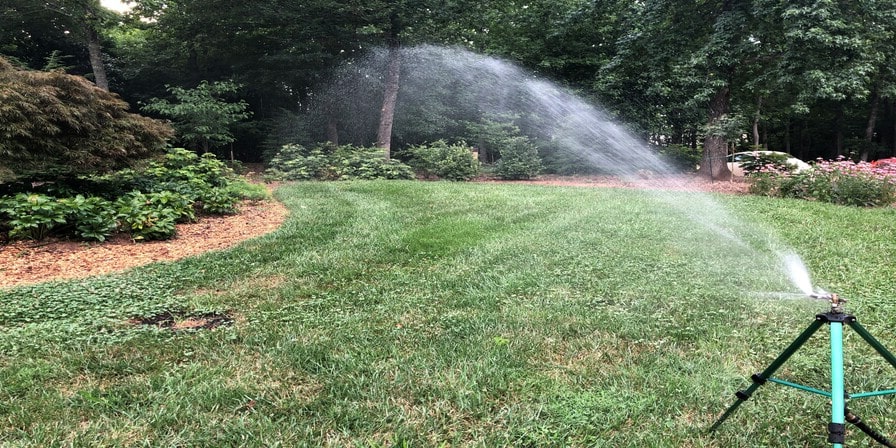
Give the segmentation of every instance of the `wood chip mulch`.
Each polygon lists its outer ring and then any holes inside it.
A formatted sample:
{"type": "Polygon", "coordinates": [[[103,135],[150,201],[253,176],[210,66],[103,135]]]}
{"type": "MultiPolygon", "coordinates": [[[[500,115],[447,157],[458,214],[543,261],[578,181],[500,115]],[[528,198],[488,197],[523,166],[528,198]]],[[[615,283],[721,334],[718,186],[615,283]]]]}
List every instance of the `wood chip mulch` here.
{"type": "Polygon", "coordinates": [[[176,238],[165,241],[133,242],[127,235],[117,235],[103,243],[89,243],[61,240],[51,240],[44,242],[16,241],[0,246],[0,289],[52,280],[80,278],[120,271],[154,262],[171,261],[215,250],[226,249],[243,241],[275,231],[284,221],[288,213],[286,207],[274,200],[256,202],[245,202],[240,205],[238,214],[226,216],[207,216],[194,223],[178,224],[176,238]]]}

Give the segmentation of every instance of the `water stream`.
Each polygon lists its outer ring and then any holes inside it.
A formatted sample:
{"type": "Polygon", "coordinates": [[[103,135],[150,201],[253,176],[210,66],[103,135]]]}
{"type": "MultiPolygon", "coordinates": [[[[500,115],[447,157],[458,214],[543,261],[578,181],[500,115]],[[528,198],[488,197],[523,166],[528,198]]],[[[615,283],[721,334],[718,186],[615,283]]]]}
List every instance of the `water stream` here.
{"type": "MultiPolygon", "coordinates": [[[[777,239],[773,233],[756,223],[735,217],[710,194],[688,193],[684,200],[679,190],[686,189],[688,178],[642,139],[618,122],[605,109],[563,88],[509,62],[457,48],[422,46],[405,49],[403,55],[402,84],[398,102],[405,105],[396,118],[422,117],[428,114],[414,112],[438,110],[442,115],[456,117],[472,116],[515,117],[517,122],[525,123],[525,134],[590,165],[599,172],[636,182],[648,175],[654,188],[644,190],[665,208],[685,217],[698,227],[714,235],[723,247],[731,247],[744,254],[749,263],[766,263],[789,280],[799,293],[806,296],[813,293],[813,285],[807,268],[795,251],[777,239]]],[[[369,62],[357,61],[350,69],[370,80],[381,76],[385,52],[379,52],[369,62]]]]}

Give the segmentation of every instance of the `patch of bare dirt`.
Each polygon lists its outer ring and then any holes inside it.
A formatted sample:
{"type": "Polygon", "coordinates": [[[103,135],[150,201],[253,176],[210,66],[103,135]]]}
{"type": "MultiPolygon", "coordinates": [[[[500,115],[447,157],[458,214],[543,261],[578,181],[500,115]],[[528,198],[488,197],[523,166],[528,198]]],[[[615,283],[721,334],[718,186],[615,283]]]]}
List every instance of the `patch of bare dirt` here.
{"type": "Polygon", "coordinates": [[[229,325],[233,322],[233,318],[227,314],[219,313],[211,313],[193,314],[189,315],[167,312],[165,312],[157,315],[143,318],[135,318],[128,320],[131,325],[154,326],[160,328],[168,329],[172,331],[211,329],[224,325],[229,325]]]}
{"type": "Polygon", "coordinates": [[[241,204],[237,215],[203,217],[197,222],[177,225],[177,233],[175,239],[134,243],[127,235],[117,235],[104,243],[89,243],[61,240],[52,240],[38,243],[31,241],[18,241],[5,245],[0,245],[0,288],[37,283],[51,280],[80,278],[119,271],[156,262],[176,260],[210,251],[226,249],[243,241],[275,231],[284,221],[288,213],[287,208],[278,202],[272,200],[257,202],[245,202],[241,204]]]}

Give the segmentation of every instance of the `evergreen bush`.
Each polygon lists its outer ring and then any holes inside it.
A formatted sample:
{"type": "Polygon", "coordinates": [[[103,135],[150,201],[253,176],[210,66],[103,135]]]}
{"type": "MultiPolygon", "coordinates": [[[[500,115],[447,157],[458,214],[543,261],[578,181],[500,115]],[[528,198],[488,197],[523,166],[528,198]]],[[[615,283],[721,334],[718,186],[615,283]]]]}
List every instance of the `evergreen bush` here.
{"type": "Polygon", "coordinates": [[[58,72],[40,72],[15,68],[4,59],[0,59],[0,109],[0,175],[4,181],[18,179],[28,182],[38,180],[46,181],[69,178],[88,173],[105,172],[130,166],[136,161],[155,156],[163,150],[166,140],[174,134],[166,123],[128,112],[128,104],[117,96],[98,88],[85,78],[58,72]]]}

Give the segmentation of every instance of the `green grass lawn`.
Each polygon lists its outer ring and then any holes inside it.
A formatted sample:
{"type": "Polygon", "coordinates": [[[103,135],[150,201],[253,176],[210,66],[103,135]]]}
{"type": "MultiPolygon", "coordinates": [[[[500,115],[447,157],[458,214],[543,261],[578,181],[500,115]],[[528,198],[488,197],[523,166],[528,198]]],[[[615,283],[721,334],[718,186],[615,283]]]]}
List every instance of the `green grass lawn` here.
{"type": "MultiPolygon", "coordinates": [[[[827,399],[772,384],[763,387],[713,436],[704,432],[754,373],[762,369],[825,308],[824,303],[770,298],[758,293],[790,290],[759,232],[750,236],[754,249],[724,243],[647,194],[630,190],[417,182],[350,182],[289,184],[275,193],[292,211],[281,230],[228,251],[109,276],[0,291],[0,446],[571,446],[644,447],[824,446],[829,409],[827,399]],[[129,318],[163,313],[228,312],[234,324],[207,330],[177,332],[129,323],[129,318]]],[[[751,197],[718,197],[733,215],[772,233],[803,256],[817,284],[851,299],[848,308],[884,344],[896,351],[896,257],[896,209],[857,209],[805,202],[751,197]]],[[[847,329],[847,389],[854,392],[896,387],[896,372],[847,329]]],[[[829,361],[825,328],[780,370],[778,376],[827,389],[829,361]]],[[[849,406],[874,428],[896,435],[896,410],[892,397],[855,399],[849,406]]],[[[869,438],[850,428],[849,446],[872,446],[869,438]]],[[[678,192],[673,201],[692,202],[692,194],[678,192]]]]}

